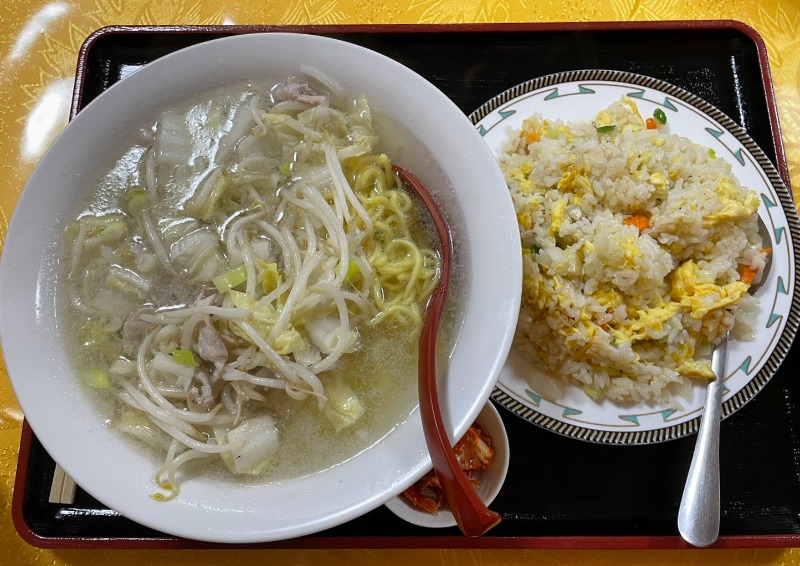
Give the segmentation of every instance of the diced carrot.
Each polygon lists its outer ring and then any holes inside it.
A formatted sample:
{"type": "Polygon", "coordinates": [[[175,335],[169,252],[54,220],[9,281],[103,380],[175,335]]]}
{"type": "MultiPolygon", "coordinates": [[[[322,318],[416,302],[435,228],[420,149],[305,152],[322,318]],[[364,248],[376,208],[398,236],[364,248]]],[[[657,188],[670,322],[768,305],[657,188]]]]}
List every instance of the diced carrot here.
{"type": "Polygon", "coordinates": [[[529,131],[531,132],[528,132],[525,139],[525,143],[526,147],[532,143],[536,142],[540,140],[540,136],[538,132],[534,131],[529,131]]]}
{"type": "Polygon", "coordinates": [[[767,255],[770,255],[772,252],[772,248],[770,247],[764,247],[766,248],[761,248],[761,252],[767,255]]]}
{"type": "Polygon", "coordinates": [[[646,128],[651,130],[656,129],[658,128],[656,121],[652,118],[647,118],[646,121],[646,128]]]}
{"type": "Polygon", "coordinates": [[[645,229],[650,228],[650,222],[648,217],[642,214],[635,214],[627,217],[623,220],[623,224],[633,226],[637,228],[641,234],[645,229]]]}
{"type": "Polygon", "coordinates": [[[739,265],[738,271],[740,276],[740,280],[745,283],[749,285],[753,282],[758,272],[758,268],[753,268],[749,266],[743,265],[739,265]]]}

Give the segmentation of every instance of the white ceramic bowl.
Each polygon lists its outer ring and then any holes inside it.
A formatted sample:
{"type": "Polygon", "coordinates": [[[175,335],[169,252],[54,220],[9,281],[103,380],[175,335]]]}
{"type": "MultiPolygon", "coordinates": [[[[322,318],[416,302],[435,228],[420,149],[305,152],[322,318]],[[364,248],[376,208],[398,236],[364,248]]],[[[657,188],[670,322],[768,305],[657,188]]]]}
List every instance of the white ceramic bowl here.
{"type": "MultiPolygon", "coordinates": [[[[510,458],[510,447],[507,434],[501,417],[498,411],[491,402],[487,402],[475,421],[492,440],[495,453],[492,468],[476,476],[481,481],[476,491],[487,506],[492,503],[502,488],[508,471],[510,458]]],[[[434,515],[412,505],[402,494],[389,500],[385,505],[390,510],[399,517],[410,523],[420,526],[431,528],[443,528],[456,526],[456,521],[451,511],[445,505],[434,515]]]]}
{"type": "Polygon", "coordinates": [[[160,462],[104,426],[104,418],[73,374],[60,335],[63,324],[55,309],[61,232],[101,171],[122,149],[120,140],[136,129],[154,121],[160,110],[198,92],[249,80],[282,80],[309,63],[335,79],[349,94],[365,94],[378,116],[384,151],[428,185],[445,211],[453,231],[458,274],[467,299],[456,308],[462,318],[456,344],[441,377],[443,416],[453,436],[460,438],[484,406],[507,356],[518,310],[521,287],[521,260],[514,210],[496,161],[474,127],[449,99],[422,77],[387,57],[351,44],[317,36],[286,34],[256,34],[214,40],[174,53],[141,69],[103,93],[73,120],[43,157],[20,198],[7,235],[0,270],[0,335],[11,381],[26,418],[48,452],[83,489],[109,507],[135,521],[168,534],[207,541],[248,543],[284,539],[316,532],[344,522],[380,506],[422,476],[430,466],[418,410],[372,448],[320,474],[270,485],[245,485],[224,478],[203,476],[186,480],[177,499],[167,503],[152,500],[154,471],[160,462]]]}

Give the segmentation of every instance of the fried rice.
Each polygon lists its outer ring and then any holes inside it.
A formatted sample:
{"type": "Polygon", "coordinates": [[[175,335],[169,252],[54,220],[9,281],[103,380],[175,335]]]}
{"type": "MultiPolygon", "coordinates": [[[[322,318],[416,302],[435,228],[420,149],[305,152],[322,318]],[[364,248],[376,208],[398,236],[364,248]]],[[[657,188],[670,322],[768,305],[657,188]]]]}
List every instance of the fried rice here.
{"type": "Polygon", "coordinates": [[[570,122],[534,115],[525,120],[521,129],[512,131],[499,159],[515,205],[523,249],[523,297],[514,346],[553,377],[578,385],[591,397],[625,401],[668,401],[688,394],[692,380],[714,380],[709,354],[728,329],[736,339],[752,339],[757,300],[747,292],[752,280],[758,278],[770,250],[763,249],[757,221],[758,194],[739,184],[729,163],[701,145],[668,132],[668,126],[646,124],[632,98],[624,97],[598,112],[595,121],[570,122]]]}

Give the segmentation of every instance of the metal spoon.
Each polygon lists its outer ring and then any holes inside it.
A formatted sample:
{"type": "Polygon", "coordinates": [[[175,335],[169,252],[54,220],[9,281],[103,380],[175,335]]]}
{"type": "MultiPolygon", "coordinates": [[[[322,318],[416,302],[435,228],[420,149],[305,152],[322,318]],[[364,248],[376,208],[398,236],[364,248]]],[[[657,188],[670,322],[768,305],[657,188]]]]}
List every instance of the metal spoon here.
{"type": "Polygon", "coordinates": [[[419,386],[420,409],[426,441],[433,465],[446,500],[462,532],[467,536],[474,537],[482,535],[501,521],[500,515],[488,509],[475,490],[474,486],[459,465],[444,425],[439,404],[436,375],[436,340],[449,284],[452,245],[449,231],[442,213],[425,186],[407,170],[394,165],[394,170],[406,184],[412,188],[425,204],[432,218],[441,242],[441,255],[442,262],[440,280],[427,308],[419,342],[419,386]]]}
{"type": "MultiPolygon", "coordinates": [[[[679,531],[684,540],[697,547],[705,547],[714,543],[719,535],[720,509],[719,436],[729,331],[719,343],[712,354],[712,368],[717,378],[708,384],[702,417],[697,439],[678,514],[678,525],[679,531]]],[[[770,253],[758,283],[751,285],[749,293],[754,294],[766,279],[772,263],[770,253]]],[[[759,216],[759,231],[764,242],[771,242],[768,230],[759,216]]]]}

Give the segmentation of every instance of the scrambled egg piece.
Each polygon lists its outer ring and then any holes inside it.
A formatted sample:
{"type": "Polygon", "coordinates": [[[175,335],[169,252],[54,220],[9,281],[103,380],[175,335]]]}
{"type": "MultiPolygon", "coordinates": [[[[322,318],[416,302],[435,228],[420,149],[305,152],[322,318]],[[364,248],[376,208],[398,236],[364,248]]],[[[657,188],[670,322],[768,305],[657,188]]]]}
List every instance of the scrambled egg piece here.
{"type": "Polygon", "coordinates": [[[680,304],[670,301],[649,309],[637,310],[635,317],[633,317],[625,324],[611,331],[612,334],[618,343],[629,341],[634,342],[648,339],[652,336],[646,330],[660,332],[664,329],[662,324],[679,312],[680,304]]]}
{"type": "Polygon", "coordinates": [[[533,227],[532,215],[532,211],[529,205],[524,205],[522,208],[521,206],[517,214],[517,218],[519,226],[524,230],[529,230],[533,227]]]}
{"type": "Polygon", "coordinates": [[[672,287],[670,293],[671,298],[690,311],[691,318],[701,319],[714,310],[738,303],[748,290],[749,286],[740,280],[721,286],[711,282],[703,282],[700,267],[693,260],[689,260],[672,272],[670,279],[672,287]]]}
{"type": "Polygon", "coordinates": [[[521,182],[526,180],[526,176],[524,172],[519,168],[517,168],[512,170],[507,173],[508,178],[514,181],[521,182]]]}
{"type": "Polygon", "coordinates": [[[716,378],[716,377],[709,363],[704,361],[697,361],[691,358],[682,361],[675,370],[683,376],[692,379],[699,379],[712,380],[716,378]]]}
{"type": "Polygon", "coordinates": [[[628,236],[619,240],[620,245],[623,247],[623,265],[628,268],[636,268],[636,260],[642,257],[643,253],[637,245],[637,238],[633,236],[628,236]]]}
{"type": "Polygon", "coordinates": [[[732,179],[725,177],[720,177],[717,182],[716,193],[721,202],[721,211],[708,215],[703,218],[703,226],[707,228],[729,220],[742,220],[749,217],[756,212],[759,206],[759,197],[755,191],[748,190],[744,196],[744,201],[742,202],[739,189],[732,179]]]}
{"type": "Polygon", "coordinates": [[[632,153],[628,155],[628,168],[631,173],[641,170],[645,163],[647,163],[653,156],[652,152],[648,151],[643,151],[643,152],[634,154],[632,153]]]}
{"type": "Polygon", "coordinates": [[[518,192],[523,195],[529,195],[534,193],[535,186],[534,182],[530,179],[528,177],[532,171],[532,167],[530,163],[523,163],[519,168],[509,171],[506,176],[507,182],[510,181],[509,186],[510,188],[516,185],[518,192]]]}
{"type": "MultiPolygon", "coordinates": [[[[620,130],[631,131],[636,131],[641,130],[644,125],[644,121],[639,113],[638,108],[634,100],[627,96],[622,96],[620,100],[621,104],[628,107],[630,111],[630,116],[623,116],[623,123],[620,130]],[[626,117],[628,123],[626,123],[626,117]]],[[[602,110],[596,114],[595,127],[601,128],[620,124],[615,124],[612,114],[607,110],[602,110]]]]}
{"type": "Polygon", "coordinates": [[[686,378],[693,379],[697,379],[712,380],[716,378],[709,361],[694,360],[695,348],[695,344],[698,339],[698,337],[691,333],[693,337],[689,340],[680,343],[676,351],[671,354],[672,359],[676,362],[676,371],[686,378]]]}
{"type": "Polygon", "coordinates": [[[609,126],[614,125],[612,115],[606,110],[601,110],[596,116],[596,127],[600,128],[609,126]]]}
{"type": "Polygon", "coordinates": [[[560,308],[552,309],[552,305],[573,304],[565,290],[561,277],[555,276],[546,277],[536,274],[523,277],[523,303],[539,310],[550,310],[551,314],[557,314],[570,322],[562,325],[555,331],[565,338],[564,346],[571,350],[573,358],[581,360],[586,358],[590,346],[595,335],[601,327],[594,322],[584,307],[578,310],[577,318],[569,315],[560,308]],[[552,289],[548,285],[548,281],[552,282],[552,289]]]}
{"type": "Polygon", "coordinates": [[[644,124],[644,120],[642,119],[641,115],[638,110],[638,106],[636,105],[635,101],[628,96],[621,96],[621,102],[630,108],[633,114],[637,117],[640,124],[644,124]]]}
{"type": "Polygon", "coordinates": [[[580,169],[573,167],[571,167],[569,171],[565,172],[556,184],[556,188],[561,192],[571,192],[580,194],[585,193],[592,193],[592,186],[589,180],[582,174],[580,169]]]}
{"type": "Polygon", "coordinates": [[[579,175],[578,169],[572,167],[570,170],[563,174],[561,178],[557,183],[556,187],[559,191],[564,192],[570,190],[574,187],[576,177],[579,175]]]}
{"type": "Polygon", "coordinates": [[[549,126],[546,132],[547,137],[551,139],[557,139],[562,136],[571,144],[574,140],[574,135],[572,131],[567,125],[562,125],[556,128],[550,127],[549,126]]]}
{"type": "Polygon", "coordinates": [[[667,178],[661,173],[655,172],[650,175],[649,180],[650,184],[659,189],[662,189],[667,186],[669,182],[667,178]]]}
{"type": "Polygon", "coordinates": [[[597,302],[608,310],[611,310],[624,303],[624,299],[621,294],[612,288],[601,289],[596,290],[592,296],[597,302]]]}
{"type": "Polygon", "coordinates": [[[550,235],[558,235],[562,222],[563,224],[567,200],[563,199],[560,199],[554,203],[551,209],[551,223],[549,229],[550,235]]]}
{"type": "Polygon", "coordinates": [[[542,276],[538,275],[525,276],[523,280],[523,301],[529,305],[536,309],[542,310],[547,308],[551,300],[551,296],[546,287],[546,280],[542,276]]]}

